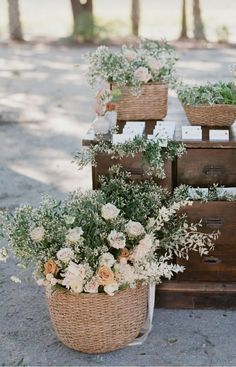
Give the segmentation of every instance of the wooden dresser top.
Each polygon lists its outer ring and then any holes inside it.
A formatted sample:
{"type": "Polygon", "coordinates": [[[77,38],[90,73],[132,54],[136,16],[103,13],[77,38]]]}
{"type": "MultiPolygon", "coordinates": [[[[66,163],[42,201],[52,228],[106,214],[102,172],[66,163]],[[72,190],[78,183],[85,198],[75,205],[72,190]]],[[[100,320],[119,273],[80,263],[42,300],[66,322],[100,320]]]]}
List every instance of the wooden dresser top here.
{"type": "MultiPolygon", "coordinates": [[[[202,127],[203,137],[203,141],[184,141],[184,144],[189,148],[232,148],[236,149],[236,122],[230,127],[215,127],[214,129],[226,129],[229,130],[229,134],[230,138],[229,141],[223,142],[215,142],[209,141],[209,129],[213,129],[212,127],[202,127]]],[[[188,122],[184,121],[185,122],[176,121],[176,128],[174,140],[178,141],[182,141],[181,134],[181,130],[182,126],[192,126],[188,122]]],[[[152,120],[148,120],[150,121],[146,121],[146,125],[145,134],[152,134],[156,121],[152,120]]],[[[97,140],[91,139],[87,133],[82,141],[82,146],[87,146],[95,144],[97,140]]],[[[126,121],[118,121],[119,128],[119,132],[122,132],[123,127],[126,121]]]]}

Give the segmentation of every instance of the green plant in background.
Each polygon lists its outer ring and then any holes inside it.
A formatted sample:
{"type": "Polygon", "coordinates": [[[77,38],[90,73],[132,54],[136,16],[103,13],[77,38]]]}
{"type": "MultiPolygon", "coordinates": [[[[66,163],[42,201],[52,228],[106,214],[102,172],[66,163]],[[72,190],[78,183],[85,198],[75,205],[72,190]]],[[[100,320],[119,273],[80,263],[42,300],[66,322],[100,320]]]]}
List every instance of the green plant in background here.
{"type": "Polygon", "coordinates": [[[133,141],[120,144],[112,144],[112,142],[102,140],[95,144],[83,149],[75,155],[75,160],[80,169],[90,163],[94,166],[96,166],[96,154],[101,153],[110,155],[112,159],[120,159],[127,156],[133,157],[137,154],[141,154],[143,166],[148,162],[148,166],[145,170],[147,175],[154,175],[162,179],[165,178],[165,174],[164,167],[165,161],[169,159],[172,160],[183,155],[186,150],[184,144],[174,141],[164,141],[160,139],[156,140],[148,140],[142,137],[135,137],[133,141]]]}
{"type": "Polygon", "coordinates": [[[221,25],[217,27],[216,30],[217,39],[219,43],[228,43],[229,41],[229,37],[230,33],[228,27],[225,25],[221,25]]]}
{"type": "Polygon", "coordinates": [[[196,86],[182,85],[177,90],[179,100],[183,103],[182,104],[194,106],[201,105],[227,104],[234,105],[236,104],[236,86],[234,82],[226,82],[220,81],[217,83],[209,83],[205,85],[196,86]]]}

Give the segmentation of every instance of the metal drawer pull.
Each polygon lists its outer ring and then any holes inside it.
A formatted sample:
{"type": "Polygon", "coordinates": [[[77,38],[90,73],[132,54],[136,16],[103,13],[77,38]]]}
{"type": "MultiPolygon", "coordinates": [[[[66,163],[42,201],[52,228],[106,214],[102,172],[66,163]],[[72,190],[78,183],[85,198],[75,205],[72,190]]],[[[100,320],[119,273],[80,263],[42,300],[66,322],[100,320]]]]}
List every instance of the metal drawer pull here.
{"type": "Polygon", "coordinates": [[[208,165],[203,168],[203,173],[209,176],[216,176],[225,174],[226,170],[224,166],[216,166],[212,165],[208,165]]]}
{"type": "Polygon", "coordinates": [[[132,176],[138,176],[142,177],[143,175],[143,169],[139,168],[127,168],[126,171],[130,172],[132,176]]]}
{"type": "Polygon", "coordinates": [[[205,218],[204,221],[206,227],[209,228],[217,228],[221,227],[224,223],[224,219],[222,218],[217,217],[213,218],[205,218]]]}
{"type": "Polygon", "coordinates": [[[221,263],[221,260],[219,258],[212,256],[207,256],[209,257],[204,257],[202,261],[204,262],[202,263],[208,264],[212,264],[212,265],[221,263]]]}

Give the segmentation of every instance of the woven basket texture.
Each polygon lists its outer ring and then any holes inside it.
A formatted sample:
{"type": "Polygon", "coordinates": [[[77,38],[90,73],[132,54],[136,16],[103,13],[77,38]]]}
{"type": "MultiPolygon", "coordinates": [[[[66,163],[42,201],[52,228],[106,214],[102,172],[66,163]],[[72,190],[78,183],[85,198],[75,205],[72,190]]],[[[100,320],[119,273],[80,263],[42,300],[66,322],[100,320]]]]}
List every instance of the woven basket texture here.
{"type": "Polygon", "coordinates": [[[236,118],[236,105],[232,105],[218,104],[219,105],[206,106],[200,105],[202,106],[193,106],[183,105],[185,112],[190,123],[195,125],[208,126],[229,126],[233,124],[236,118]]]}
{"type": "Polygon", "coordinates": [[[118,292],[113,296],[106,295],[105,293],[93,294],[73,294],[67,291],[59,290],[51,294],[47,294],[47,300],[51,317],[54,327],[59,339],[68,347],[86,353],[101,353],[108,352],[125,347],[138,336],[145,320],[147,310],[148,286],[141,286],[138,288],[125,290],[118,292]]]}
{"type": "Polygon", "coordinates": [[[123,91],[122,90],[122,95],[117,104],[118,120],[159,120],[165,118],[167,111],[168,89],[167,84],[145,84],[141,86],[141,92],[139,96],[134,96],[131,91],[131,87],[125,87],[123,91]]]}

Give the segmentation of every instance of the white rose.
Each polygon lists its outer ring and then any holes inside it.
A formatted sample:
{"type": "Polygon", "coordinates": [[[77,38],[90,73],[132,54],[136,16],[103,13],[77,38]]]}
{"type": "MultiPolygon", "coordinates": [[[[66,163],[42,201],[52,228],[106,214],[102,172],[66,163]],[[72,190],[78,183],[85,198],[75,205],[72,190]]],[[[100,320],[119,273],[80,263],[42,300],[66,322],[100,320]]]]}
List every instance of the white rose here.
{"type": "Polygon", "coordinates": [[[118,249],[124,248],[126,244],[126,239],[124,233],[120,232],[115,231],[117,230],[112,230],[108,236],[108,241],[111,247],[118,249]]]}
{"type": "Polygon", "coordinates": [[[104,265],[110,267],[110,268],[114,265],[116,261],[113,255],[112,254],[107,252],[108,253],[104,253],[100,256],[99,260],[99,264],[100,266],[104,265]]]}
{"type": "Polygon", "coordinates": [[[72,257],[73,259],[74,254],[73,250],[70,248],[63,248],[58,251],[56,257],[57,255],[58,260],[63,261],[61,262],[68,263],[71,259],[72,257]]]}
{"type": "Polygon", "coordinates": [[[98,289],[99,285],[98,281],[96,277],[94,277],[85,285],[84,290],[85,292],[92,293],[98,293],[98,289]]]}
{"type": "Polygon", "coordinates": [[[148,56],[147,63],[147,64],[151,70],[156,71],[160,70],[161,66],[161,65],[160,61],[155,58],[156,57],[151,56],[149,58],[148,56]]]}
{"type": "Polygon", "coordinates": [[[105,286],[104,285],[104,290],[108,295],[113,296],[115,291],[118,291],[119,287],[118,283],[116,282],[113,283],[105,286]]]}
{"type": "Polygon", "coordinates": [[[71,261],[70,261],[69,265],[67,269],[67,273],[68,273],[81,278],[82,280],[85,276],[86,270],[84,265],[80,264],[77,264],[71,261]]]}
{"type": "Polygon", "coordinates": [[[128,48],[123,48],[123,54],[128,61],[130,62],[136,59],[137,55],[137,54],[134,50],[126,49],[128,48]]]}
{"type": "Polygon", "coordinates": [[[144,247],[147,251],[150,251],[153,247],[153,240],[151,235],[146,234],[144,238],[143,239],[139,241],[139,245],[144,247]]]}
{"type": "Polygon", "coordinates": [[[133,261],[137,261],[141,260],[146,256],[152,252],[153,248],[153,241],[151,236],[149,235],[147,235],[143,238],[145,239],[140,240],[139,244],[135,247],[131,256],[131,258],[133,261]]]}
{"type": "Polygon", "coordinates": [[[0,262],[3,261],[1,262],[6,262],[7,258],[8,258],[8,254],[6,248],[1,248],[0,251],[0,262]]]}
{"type": "Polygon", "coordinates": [[[78,277],[74,277],[70,280],[69,285],[69,286],[74,293],[81,293],[83,290],[83,285],[81,279],[78,277]]]}
{"type": "Polygon", "coordinates": [[[149,73],[148,69],[145,67],[139,67],[139,68],[135,70],[134,75],[137,80],[141,82],[146,83],[151,79],[151,75],[149,73]]]}
{"type": "Polygon", "coordinates": [[[131,220],[126,224],[125,229],[125,230],[129,237],[137,237],[143,234],[144,232],[144,228],[141,223],[132,221],[131,220]]]}
{"type": "Polygon", "coordinates": [[[136,278],[135,276],[135,272],[134,267],[126,263],[119,263],[115,265],[115,276],[119,284],[123,284],[127,283],[130,285],[134,283],[136,278]]]}
{"type": "Polygon", "coordinates": [[[39,242],[43,240],[45,233],[45,229],[41,226],[39,227],[37,227],[31,230],[30,235],[31,239],[36,242],[39,242]]]}
{"type": "Polygon", "coordinates": [[[81,227],[76,227],[72,229],[69,229],[66,236],[66,241],[72,244],[76,243],[79,240],[83,233],[83,231],[81,227]]]}
{"type": "Polygon", "coordinates": [[[103,205],[101,211],[101,215],[105,220],[109,220],[116,219],[119,214],[120,210],[114,205],[110,203],[106,203],[108,204],[103,205]]]}

